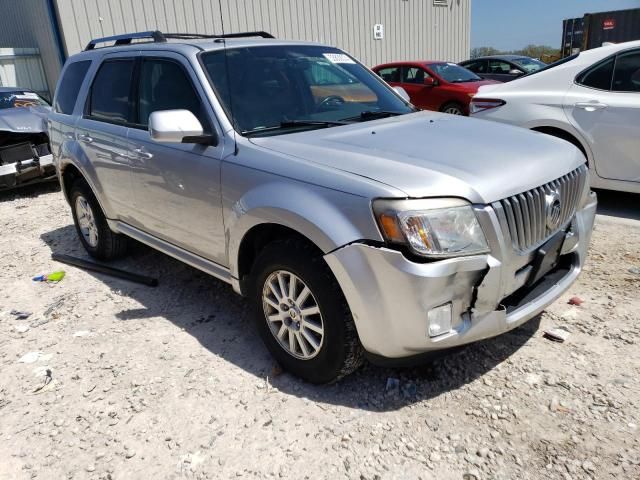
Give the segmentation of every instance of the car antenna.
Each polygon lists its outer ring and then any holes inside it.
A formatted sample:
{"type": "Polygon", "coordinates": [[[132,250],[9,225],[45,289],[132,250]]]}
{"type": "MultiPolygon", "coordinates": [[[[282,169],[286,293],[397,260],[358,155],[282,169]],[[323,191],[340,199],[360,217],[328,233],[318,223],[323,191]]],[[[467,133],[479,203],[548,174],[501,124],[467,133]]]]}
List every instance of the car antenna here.
{"type": "Polygon", "coordinates": [[[218,0],[221,23],[222,36],[219,40],[223,44],[224,54],[225,68],[227,79],[227,83],[226,87],[228,91],[229,107],[231,115],[231,119],[234,143],[234,155],[238,155],[238,145],[236,139],[235,122],[235,118],[233,108],[233,101],[230,89],[231,81],[229,69],[228,55],[225,35],[224,20],[222,8],[222,0],[218,0]]]}

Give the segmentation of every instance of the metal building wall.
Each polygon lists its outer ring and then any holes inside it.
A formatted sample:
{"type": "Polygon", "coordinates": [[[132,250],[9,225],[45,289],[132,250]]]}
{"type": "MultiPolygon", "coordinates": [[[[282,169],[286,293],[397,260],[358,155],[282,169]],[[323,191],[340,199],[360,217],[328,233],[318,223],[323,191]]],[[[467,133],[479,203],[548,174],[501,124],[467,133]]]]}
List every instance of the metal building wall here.
{"type": "MultiPolygon", "coordinates": [[[[63,58],[58,47],[50,5],[47,0],[0,0],[0,48],[22,49],[26,48],[30,49],[35,48],[39,50],[42,61],[42,65],[50,93],[52,94],[63,62],[63,58]]],[[[33,72],[22,72],[23,78],[27,78],[32,75],[37,78],[39,68],[34,67],[33,72]]],[[[21,65],[33,65],[32,61],[24,61],[21,65]]],[[[31,85],[20,85],[24,87],[31,87],[31,85]]]]}
{"type": "Polygon", "coordinates": [[[157,29],[168,32],[221,33],[221,9],[225,32],[267,30],[279,38],[325,42],[347,50],[369,66],[392,60],[425,59],[459,61],[468,58],[470,46],[470,0],[448,0],[447,5],[434,5],[434,0],[219,0],[191,0],[56,0],[64,41],[69,55],[79,52],[91,38],[136,31],[157,29]],[[373,40],[373,24],[384,24],[384,40],[373,40]]]}

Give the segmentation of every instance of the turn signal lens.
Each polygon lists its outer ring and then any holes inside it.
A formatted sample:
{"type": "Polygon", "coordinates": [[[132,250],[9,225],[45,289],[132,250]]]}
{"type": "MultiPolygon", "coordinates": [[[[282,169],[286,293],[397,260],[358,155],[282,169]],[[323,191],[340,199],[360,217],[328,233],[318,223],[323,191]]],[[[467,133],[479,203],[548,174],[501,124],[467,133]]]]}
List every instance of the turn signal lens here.
{"type": "Polygon", "coordinates": [[[386,238],[393,242],[403,242],[404,238],[402,232],[398,223],[396,215],[383,213],[379,218],[381,227],[386,238]]]}

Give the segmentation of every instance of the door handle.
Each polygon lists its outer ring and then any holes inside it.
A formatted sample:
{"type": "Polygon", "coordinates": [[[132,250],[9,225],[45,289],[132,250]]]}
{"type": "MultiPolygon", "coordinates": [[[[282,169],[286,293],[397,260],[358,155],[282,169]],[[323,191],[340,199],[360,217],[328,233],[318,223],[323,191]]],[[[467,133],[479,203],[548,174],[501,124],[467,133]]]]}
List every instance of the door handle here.
{"type": "Polygon", "coordinates": [[[79,134],[78,136],[78,140],[85,143],[92,143],[94,140],[90,135],[86,134],[79,134]]]}
{"type": "Polygon", "coordinates": [[[145,159],[149,159],[153,158],[153,154],[149,152],[148,152],[143,148],[134,148],[133,150],[137,155],[140,158],[145,159]]]}
{"type": "Polygon", "coordinates": [[[608,107],[608,105],[603,103],[597,102],[577,102],[576,104],[575,102],[575,107],[583,109],[587,111],[593,111],[600,110],[604,109],[608,107]]]}

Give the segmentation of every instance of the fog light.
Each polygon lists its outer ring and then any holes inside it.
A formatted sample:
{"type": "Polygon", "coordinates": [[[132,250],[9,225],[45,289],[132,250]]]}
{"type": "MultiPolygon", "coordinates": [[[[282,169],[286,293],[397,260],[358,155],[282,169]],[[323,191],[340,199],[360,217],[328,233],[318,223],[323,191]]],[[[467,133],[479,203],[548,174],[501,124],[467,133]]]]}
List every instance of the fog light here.
{"type": "Polygon", "coordinates": [[[447,304],[437,307],[429,311],[427,315],[428,319],[428,329],[429,337],[435,337],[447,333],[451,330],[452,322],[452,303],[447,303],[447,304]]]}

